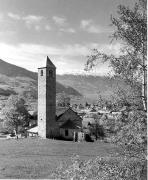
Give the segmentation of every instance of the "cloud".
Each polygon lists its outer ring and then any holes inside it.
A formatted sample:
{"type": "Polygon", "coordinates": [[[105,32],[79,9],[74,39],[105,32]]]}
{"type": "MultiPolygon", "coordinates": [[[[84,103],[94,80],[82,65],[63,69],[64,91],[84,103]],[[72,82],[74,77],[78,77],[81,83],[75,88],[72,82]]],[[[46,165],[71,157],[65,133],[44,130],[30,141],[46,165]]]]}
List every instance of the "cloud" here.
{"type": "Polygon", "coordinates": [[[58,30],[61,32],[70,33],[76,33],[76,30],[74,28],[70,27],[69,26],[67,22],[67,19],[65,17],[53,16],[52,18],[54,22],[59,28],[58,30]]]}
{"type": "MultiPolygon", "coordinates": [[[[42,16],[35,15],[33,14],[25,15],[21,15],[14,13],[11,12],[7,13],[7,16],[11,19],[16,21],[16,20],[24,23],[27,28],[29,29],[33,29],[38,32],[39,31],[43,30],[48,31],[52,30],[52,28],[49,24],[49,22],[48,22],[46,17],[42,16]]],[[[71,28],[67,29],[63,29],[62,31],[74,33],[74,30],[71,28]]],[[[4,15],[2,14],[0,14],[0,21],[4,19],[4,15]]]]}
{"type": "Polygon", "coordinates": [[[8,15],[8,17],[14,20],[21,20],[22,17],[20,15],[13,13],[10,12],[6,15],[8,15]]]}
{"type": "Polygon", "coordinates": [[[46,24],[45,26],[45,30],[50,31],[51,30],[51,26],[46,24]]]}
{"type": "Polygon", "coordinates": [[[8,17],[14,20],[21,20],[26,22],[24,23],[30,24],[37,23],[41,22],[44,18],[43,16],[33,15],[29,15],[25,16],[10,12],[7,14],[8,17]]]}
{"type": "Polygon", "coordinates": [[[11,37],[16,35],[16,31],[12,30],[6,30],[4,31],[0,31],[0,36],[1,40],[3,37],[7,37],[8,39],[11,38],[13,38],[11,37]]]}
{"type": "Polygon", "coordinates": [[[121,53],[120,49],[123,47],[122,44],[118,43],[112,44],[102,44],[94,43],[90,43],[89,45],[91,49],[96,49],[101,52],[105,53],[109,55],[112,54],[116,56],[119,56],[121,53]]]}
{"type": "Polygon", "coordinates": [[[96,24],[95,23],[92,19],[89,19],[85,20],[81,20],[80,24],[80,28],[84,31],[88,32],[89,33],[93,33],[97,34],[107,32],[111,32],[111,30],[110,29],[102,28],[100,25],[96,24]]]}
{"type": "Polygon", "coordinates": [[[8,17],[14,20],[21,20],[25,22],[26,24],[30,24],[37,23],[42,22],[40,21],[44,19],[44,17],[43,16],[31,15],[24,16],[14,13],[10,12],[6,15],[8,15],[8,17]]]}
{"type": "Polygon", "coordinates": [[[82,20],[80,24],[80,28],[84,30],[85,31],[89,32],[90,33],[101,33],[102,32],[100,27],[93,22],[94,21],[90,19],[88,20],[82,20]]]}
{"type": "Polygon", "coordinates": [[[41,30],[41,26],[37,25],[34,26],[36,27],[34,27],[36,31],[40,31],[41,30]]]}
{"type": "Polygon", "coordinates": [[[50,57],[57,67],[57,73],[65,73],[70,72],[74,69],[76,70],[83,69],[85,58],[84,58],[87,52],[87,48],[83,47],[83,46],[78,44],[72,45],[66,45],[57,47],[53,46],[40,45],[36,44],[24,44],[12,45],[4,43],[0,43],[0,50],[1,48],[0,59],[2,59],[8,61],[8,62],[28,69],[34,71],[36,71],[38,67],[44,66],[45,64],[45,60],[47,55],[50,57]]]}
{"type": "Polygon", "coordinates": [[[25,16],[17,14],[10,12],[6,15],[10,18],[10,19],[24,22],[26,26],[28,29],[32,29],[32,28],[37,31],[41,31],[39,30],[43,29],[48,31],[52,29],[48,27],[50,26],[48,25],[46,25],[45,17],[36,15],[27,15],[25,16]]]}
{"type": "Polygon", "coordinates": [[[4,16],[1,12],[0,14],[0,22],[3,21],[4,17],[4,16]]]}
{"type": "Polygon", "coordinates": [[[63,17],[55,16],[52,17],[52,18],[55,24],[59,26],[65,26],[67,23],[67,19],[63,17]]]}
{"type": "MultiPolygon", "coordinates": [[[[66,44],[62,46],[58,46],[33,44],[24,44],[12,45],[4,43],[0,43],[0,50],[1,48],[0,59],[2,59],[8,61],[8,62],[28,69],[34,71],[36,71],[38,67],[44,66],[47,55],[48,55],[56,66],[57,68],[57,73],[71,73],[82,72],[87,59],[86,56],[90,54],[90,49],[98,47],[98,51],[99,50],[113,54],[118,52],[120,47],[120,44],[116,44],[109,46],[111,45],[105,44],[103,45],[94,43],[86,44],[87,45],[77,44],[72,45],[70,44],[66,44]]],[[[104,65],[100,65],[99,63],[99,67],[95,69],[94,73],[97,74],[97,73],[102,74],[102,75],[107,73],[108,71],[108,67],[104,65]]]]}
{"type": "Polygon", "coordinates": [[[91,43],[86,45],[76,44],[72,45],[70,44],[66,44],[62,46],[51,46],[35,44],[26,44],[24,43],[16,45],[12,45],[4,43],[0,43],[0,47],[1,51],[0,56],[3,57],[1,56],[8,58],[14,55],[14,54],[19,56],[16,56],[22,59],[29,59],[35,56],[42,56],[46,55],[57,56],[67,56],[71,57],[86,56],[91,52],[91,49],[96,48],[100,51],[110,54],[114,54],[119,55],[121,46],[119,43],[113,45],[103,44],[99,44],[91,43]]]}
{"type": "Polygon", "coordinates": [[[43,16],[29,15],[27,16],[26,16],[22,18],[26,23],[26,24],[30,24],[37,23],[42,22],[40,21],[44,19],[44,17],[43,16]]]}
{"type": "Polygon", "coordinates": [[[90,23],[91,25],[93,21],[89,19],[90,20],[82,20],[81,23],[81,27],[84,28],[88,28],[86,27],[90,26],[90,23]]]}
{"type": "Polygon", "coordinates": [[[27,28],[29,28],[29,29],[33,27],[36,31],[40,31],[41,29],[41,24],[40,26],[41,21],[45,18],[43,16],[30,15],[22,17],[22,19],[25,23],[27,28]]]}
{"type": "Polygon", "coordinates": [[[63,32],[72,33],[76,33],[76,30],[73,28],[60,28],[60,31],[63,32]]]}

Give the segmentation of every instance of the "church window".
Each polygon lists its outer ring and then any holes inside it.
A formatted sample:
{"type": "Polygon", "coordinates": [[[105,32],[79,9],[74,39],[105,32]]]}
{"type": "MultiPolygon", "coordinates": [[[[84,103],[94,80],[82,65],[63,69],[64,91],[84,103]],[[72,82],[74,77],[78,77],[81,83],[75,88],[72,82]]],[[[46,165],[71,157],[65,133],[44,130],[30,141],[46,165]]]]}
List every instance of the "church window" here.
{"type": "Polygon", "coordinates": [[[68,130],[65,130],[65,136],[68,136],[68,130]]]}
{"type": "Polygon", "coordinates": [[[41,70],[40,75],[43,76],[43,70],[41,70]]]}

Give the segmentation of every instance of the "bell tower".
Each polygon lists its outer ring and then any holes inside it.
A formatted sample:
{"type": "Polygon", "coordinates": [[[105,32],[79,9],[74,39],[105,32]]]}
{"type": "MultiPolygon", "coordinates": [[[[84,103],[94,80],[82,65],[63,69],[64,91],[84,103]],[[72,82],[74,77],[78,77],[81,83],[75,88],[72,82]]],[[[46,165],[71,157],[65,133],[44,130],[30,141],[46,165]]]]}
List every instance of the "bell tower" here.
{"type": "Polygon", "coordinates": [[[56,128],[57,127],[55,117],[56,119],[56,68],[54,64],[51,61],[47,55],[46,66],[47,67],[44,67],[38,68],[38,135],[43,138],[47,138],[54,137],[54,131],[56,128]]]}

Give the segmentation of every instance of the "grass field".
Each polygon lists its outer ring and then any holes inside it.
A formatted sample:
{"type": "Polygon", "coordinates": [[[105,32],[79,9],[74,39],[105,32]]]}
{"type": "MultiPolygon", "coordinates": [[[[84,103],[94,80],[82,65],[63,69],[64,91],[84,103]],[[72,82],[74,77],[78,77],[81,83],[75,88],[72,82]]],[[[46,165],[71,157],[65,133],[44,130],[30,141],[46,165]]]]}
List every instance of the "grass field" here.
{"type": "Polygon", "coordinates": [[[60,165],[60,163],[64,161],[69,162],[71,157],[75,154],[79,155],[81,159],[85,159],[86,160],[91,158],[95,158],[97,156],[106,156],[116,151],[116,147],[111,144],[101,142],[87,143],[89,142],[76,143],[68,141],[62,141],[43,139],[33,139],[29,138],[27,139],[19,139],[18,141],[14,139],[8,140],[0,140],[0,178],[8,178],[6,179],[15,178],[50,178],[50,174],[53,172],[56,167],[60,165]]]}

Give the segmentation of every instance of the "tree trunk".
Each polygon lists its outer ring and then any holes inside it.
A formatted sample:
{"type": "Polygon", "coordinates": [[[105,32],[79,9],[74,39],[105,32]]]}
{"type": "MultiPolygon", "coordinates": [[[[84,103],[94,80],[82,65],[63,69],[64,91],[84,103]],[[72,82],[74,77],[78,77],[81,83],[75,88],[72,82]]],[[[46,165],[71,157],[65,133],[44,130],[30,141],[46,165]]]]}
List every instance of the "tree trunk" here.
{"type": "Polygon", "coordinates": [[[145,68],[143,78],[142,91],[142,98],[143,102],[144,110],[147,111],[147,71],[145,68]]]}
{"type": "Polygon", "coordinates": [[[18,127],[17,125],[15,129],[16,133],[16,138],[18,141],[18,127]]]}
{"type": "MultiPolygon", "coordinates": [[[[143,80],[142,93],[142,97],[144,109],[147,113],[147,34],[145,34],[144,27],[142,29],[143,33],[142,31],[143,46],[143,53],[142,51],[143,55],[143,80]]],[[[144,18],[145,13],[146,15],[146,10],[144,10],[143,15],[143,20],[144,18]]]]}

